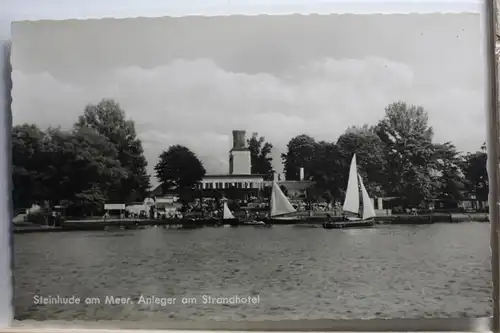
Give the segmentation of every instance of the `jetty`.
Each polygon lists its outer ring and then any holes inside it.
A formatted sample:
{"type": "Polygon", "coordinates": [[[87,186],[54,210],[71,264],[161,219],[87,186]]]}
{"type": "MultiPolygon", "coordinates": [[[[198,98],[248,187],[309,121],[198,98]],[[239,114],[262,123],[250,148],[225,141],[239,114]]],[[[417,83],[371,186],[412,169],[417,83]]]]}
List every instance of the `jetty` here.
{"type": "Polygon", "coordinates": [[[215,226],[220,224],[218,220],[209,218],[203,219],[195,219],[185,218],[181,219],[177,218],[173,219],[139,219],[129,218],[121,219],[117,218],[115,219],[96,219],[74,220],[69,220],[65,221],[61,224],[61,228],[65,230],[104,230],[120,228],[121,229],[137,229],[154,226],[161,226],[169,228],[180,228],[189,229],[202,227],[215,226]]]}
{"type": "Polygon", "coordinates": [[[165,228],[186,229],[192,229],[204,227],[211,227],[219,225],[219,221],[214,219],[133,219],[129,218],[123,219],[118,218],[114,219],[91,219],[69,220],[64,221],[58,226],[51,226],[29,222],[21,222],[13,223],[12,230],[15,234],[22,233],[49,232],[76,231],[91,231],[124,229],[139,229],[156,226],[161,226],[165,228]]]}
{"type": "Polygon", "coordinates": [[[54,226],[40,225],[29,223],[28,224],[20,225],[13,225],[12,230],[15,233],[39,233],[54,232],[58,232],[65,231],[60,227],[54,226]]]}
{"type": "MultiPolygon", "coordinates": [[[[120,218],[68,220],[62,222],[60,226],[51,226],[28,222],[21,222],[13,223],[12,227],[12,231],[17,234],[26,233],[38,233],[71,231],[114,230],[139,229],[156,226],[171,229],[194,229],[206,227],[218,227],[222,225],[220,220],[212,218],[195,218],[171,219],[140,219],[130,218],[120,219],[120,218]]],[[[487,213],[430,213],[418,215],[404,214],[382,216],[375,216],[376,224],[393,225],[421,225],[439,223],[489,222],[489,217],[487,213]]],[[[296,220],[286,219],[275,219],[268,224],[279,225],[293,225],[308,226],[320,225],[329,219],[335,221],[341,221],[343,217],[332,215],[328,216],[326,212],[315,212],[312,215],[307,212],[298,212],[296,220]]],[[[247,225],[243,222],[237,224],[241,226],[247,225]]]]}

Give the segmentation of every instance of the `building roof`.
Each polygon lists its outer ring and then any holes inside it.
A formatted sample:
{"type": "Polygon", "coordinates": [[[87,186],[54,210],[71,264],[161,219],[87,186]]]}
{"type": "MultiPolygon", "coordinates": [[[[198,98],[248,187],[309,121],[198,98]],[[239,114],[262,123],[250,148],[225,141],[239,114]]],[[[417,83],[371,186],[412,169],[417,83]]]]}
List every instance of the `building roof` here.
{"type": "MultiPolygon", "coordinates": [[[[312,186],[317,182],[313,181],[302,181],[282,180],[278,180],[277,183],[284,186],[289,190],[304,190],[312,186]]],[[[264,183],[267,185],[271,185],[273,181],[265,181],[264,183]]]]}
{"type": "MultiPolygon", "coordinates": [[[[203,177],[203,179],[220,178],[226,178],[230,179],[241,178],[262,178],[266,175],[258,174],[208,174],[203,177]]],[[[178,191],[173,187],[170,188],[165,191],[163,189],[161,184],[159,185],[158,185],[151,191],[151,195],[156,196],[171,194],[175,195],[178,191]]]]}
{"type": "Polygon", "coordinates": [[[266,175],[258,174],[208,174],[203,177],[204,179],[215,178],[262,178],[266,175]]]}

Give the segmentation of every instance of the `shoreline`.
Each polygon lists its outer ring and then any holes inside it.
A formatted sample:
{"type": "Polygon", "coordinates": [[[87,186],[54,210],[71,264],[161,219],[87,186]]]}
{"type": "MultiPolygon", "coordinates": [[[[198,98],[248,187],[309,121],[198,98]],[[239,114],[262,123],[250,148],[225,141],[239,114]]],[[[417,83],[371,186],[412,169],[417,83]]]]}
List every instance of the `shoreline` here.
{"type": "MultiPolygon", "coordinates": [[[[24,223],[20,226],[12,225],[13,234],[38,233],[100,230],[104,231],[117,228],[126,229],[138,229],[146,227],[161,226],[165,226],[173,228],[182,228],[187,222],[179,220],[128,219],[122,219],[92,220],[69,220],[65,222],[59,227],[24,223]]],[[[489,215],[486,213],[437,213],[433,214],[412,215],[403,214],[375,217],[376,223],[380,225],[421,225],[439,223],[468,223],[472,222],[483,223],[489,223],[489,215]]],[[[296,222],[272,223],[278,225],[316,225],[320,225],[325,222],[325,217],[314,216],[309,219],[304,220],[300,220],[296,222]]],[[[213,227],[213,223],[203,223],[203,225],[197,225],[196,228],[213,227]]]]}

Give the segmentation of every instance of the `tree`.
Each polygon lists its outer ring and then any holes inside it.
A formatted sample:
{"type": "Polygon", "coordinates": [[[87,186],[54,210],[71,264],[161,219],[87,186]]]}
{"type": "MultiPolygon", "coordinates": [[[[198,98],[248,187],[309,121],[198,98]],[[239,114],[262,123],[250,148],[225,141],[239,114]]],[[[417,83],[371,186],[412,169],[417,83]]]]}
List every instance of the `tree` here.
{"type": "Polygon", "coordinates": [[[466,180],[462,171],[464,164],[464,160],[453,144],[449,142],[442,144],[434,144],[433,169],[436,171],[435,176],[437,184],[437,196],[443,199],[447,199],[455,202],[463,198],[462,191],[465,187],[466,180]]]}
{"type": "Polygon", "coordinates": [[[487,157],[486,148],[484,145],[481,150],[475,153],[469,154],[465,157],[464,170],[466,181],[467,179],[466,187],[470,193],[474,195],[478,201],[487,201],[489,192],[489,184],[487,166],[487,157]]]}
{"type": "Polygon", "coordinates": [[[273,146],[271,143],[265,141],[265,139],[263,136],[259,137],[257,133],[253,133],[252,137],[246,141],[251,153],[251,174],[260,174],[264,175],[264,180],[271,180],[273,174],[272,157],[268,156],[271,153],[273,146]]]}
{"type": "Polygon", "coordinates": [[[284,166],[285,178],[288,180],[299,180],[300,176],[300,168],[304,167],[304,179],[310,179],[312,172],[312,167],[314,156],[314,152],[316,145],[316,141],[308,135],[302,134],[291,139],[287,145],[287,154],[282,154],[282,158],[284,166]]]}
{"type": "Polygon", "coordinates": [[[433,198],[437,184],[433,172],[435,148],[432,143],[433,131],[428,124],[427,112],[420,106],[409,105],[400,101],[386,106],[385,116],[378,124],[375,130],[385,146],[385,156],[387,163],[387,179],[385,189],[388,195],[401,197],[407,205],[417,206],[424,200],[433,198]]]}
{"type": "Polygon", "coordinates": [[[357,160],[358,170],[362,177],[367,180],[365,185],[370,195],[379,197],[384,195],[383,185],[386,181],[385,173],[386,169],[385,146],[379,136],[371,129],[366,125],[362,127],[351,127],[347,129],[345,133],[340,136],[337,141],[338,156],[337,160],[342,161],[339,166],[342,170],[342,181],[338,184],[344,189],[346,189],[350,163],[354,154],[356,154],[357,160]]]}
{"type": "Polygon", "coordinates": [[[45,187],[44,180],[45,165],[41,161],[43,156],[45,133],[35,125],[25,124],[14,126],[12,130],[12,161],[13,201],[15,209],[24,207],[28,207],[44,198],[47,193],[47,188],[45,187]]]}
{"type": "Polygon", "coordinates": [[[46,183],[52,194],[51,199],[55,204],[65,200],[70,204],[71,209],[80,213],[91,214],[102,210],[103,206],[120,184],[120,180],[126,176],[127,172],[121,165],[118,159],[118,152],[115,146],[108,141],[106,137],[89,128],[79,128],[69,132],[58,129],[48,129],[49,137],[46,143],[45,155],[51,161],[46,163],[49,170],[54,170],[46,183]]]}
{"type": "Polygon", "coordinates": [[[57,128],[50,128],[45,131],[40,130],[34,125],[27,124],[14,127],[12,134],[14,197],[15,208],[25,207],[37,202],[48,201],[52,204],[66,203],[72,211],[86,212],[91,214],[102,209],[103,203],[107,200],[110,193],[118,184],[119,180],[126,175],[118,160],[118,153],[115,147],[103,136],[92,129],[84,127],[70,131],[63,131],[57,128]]]}
{"type": "Polygon", "coordinates": [[[118,159],[127,172],[116,189],[113,193],[111,200],[116,201],[133,201],[142,200],[146,196],[150,186],[150,179],[147,173],[147,162],[143,154],[142,142],[137,138],[134,121],[126,119],[125,113],[117,102],[109,99],[103,99],[97,105],[90,104],[86,106],[83,114],[75,125],[76,130],[87,127],[92,129],[109,140],[116,148],[118,155],[118,159]]]}
{"type": "Polygon", "coordinates": [[[180,145],[172,145],[168,150],[161,153],[159,157],[159,161],[155,167],[156,176],[165,190],[173,187],[179,190],[194,189],[197,184],[201,181],[206,172],[206,171],[202,163],[195,154],[187,147],[180,145]]]}
{"type": "Polygon", "coordinates": [[[315,143],[314,155],[310,164],[310,170],[311,179],[315,181],[314,188],[310,188],[307,193],[309,201],[316,202],[322,197],[327,200],[340,199],[343,195],[343,191],[341,188],[344,182],[344,178],[347,179],[347,175],[343,175],[342,173],[345,168],[345,161],[342,160],[339,151],[334,143],[323,141],[315,143]]]}
{"type": "Polygon", "coordinates": [[[92,214],[102,210],[103,204],[107,201],[128,201],[142,198],[149,186],[149,177],[146,173],[146,163],[140,141],[136,137],[133,121],[125,120],[125,115],[116,102],[109,100],[103,100],[97,105],[89,105],[71,131],[64,131],[58,128],[50,128],[44,131],[33,125],[26,124],[13,127],[12,135],[13,177],[13,190],[14,204],[16,208],[24,207],[43,201],[49,201],[52,205],[64,203],[69,205],[70,211],[79,213],[92,214]]]}

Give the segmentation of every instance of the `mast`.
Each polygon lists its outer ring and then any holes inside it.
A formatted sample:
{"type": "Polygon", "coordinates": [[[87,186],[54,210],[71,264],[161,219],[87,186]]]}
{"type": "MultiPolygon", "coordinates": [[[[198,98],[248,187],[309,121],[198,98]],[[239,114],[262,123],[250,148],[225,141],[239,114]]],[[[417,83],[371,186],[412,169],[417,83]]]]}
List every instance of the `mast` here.
{"type": "Polygon", "coordinates": [[[202,220],[204,218],[203,203],[203,188],[202,190],[203,183],[200,183],[200,189],[199,194],[200,204],[201,216],[202,220]]]}
{"type": "Polygon", "coordinates": [[[272,200],[274,188],[274,185],[276,172],[273,169],[272,174],[272,178],[271,189],[269,198],[268,203],[269,208],[268,211],[269,219],[271,219],[272,215],[272,200]]]}
{"type": "MultiPolygon", "coordinates": [[[[270,194],[268,205],[269,206],[268,213],[269,219],[271,218],[272,210],[272,199],[271,201],[272,196],[272,192],[270,194]]],[[[271,191],[272,191],[272,187],[271,186],[271,191]]]]}
{"type": "Polygon", "coordinates": [[[306,202],[307,202],[309,207],[308,208],[309,217],[312,217],[313,215],[312,203],[309,197],[307,189],[306,188],[305,194],[306,202]]]}

